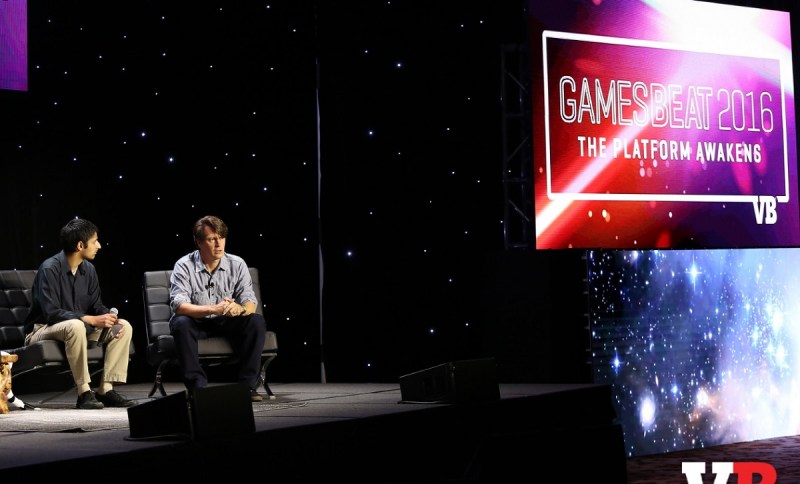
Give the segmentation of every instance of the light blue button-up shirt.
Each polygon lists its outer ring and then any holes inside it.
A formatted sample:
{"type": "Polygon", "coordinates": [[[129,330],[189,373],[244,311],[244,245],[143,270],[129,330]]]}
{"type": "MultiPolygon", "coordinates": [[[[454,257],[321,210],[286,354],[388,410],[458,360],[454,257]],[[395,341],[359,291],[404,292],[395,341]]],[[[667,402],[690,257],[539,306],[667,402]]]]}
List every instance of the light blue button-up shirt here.
{"type": "MultiPolygon", "coordinates": [[[[170,280],[170,306],[173,312],[173,318],[178,307],[185,302],[197,305],[209,305],[216,304],[227,297],[233,299],[240,304],[251,302],[258,304],[253,288],[252,278],[245,262],[242,258],[232,254],[225,253],[215,271],[211,273],[207,270],[201,259],[199,250],[195,250],[179,259],[175,265],[170,280]]],[[[219,317],[210,314],[208,318],[219,317]]]]}

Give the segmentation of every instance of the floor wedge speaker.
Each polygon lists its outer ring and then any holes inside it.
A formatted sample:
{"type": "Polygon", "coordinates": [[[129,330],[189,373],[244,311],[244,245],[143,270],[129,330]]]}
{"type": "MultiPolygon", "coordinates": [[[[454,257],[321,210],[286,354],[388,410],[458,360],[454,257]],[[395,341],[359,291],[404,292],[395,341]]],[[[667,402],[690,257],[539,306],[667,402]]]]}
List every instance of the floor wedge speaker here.
{"type": "Polygon", "coordinates": [[[191,393],[184,391],[163,397],[128,408],[130,439],[167,438],[175,437],[180,438],[203,439],[217,437],[251,434],[255,432],[255,423],[249,388],[245,385],[237,384],[226,384],[197,389],[191,393]]]}
{"type": "Polygon", "coordinates": [[[480,359],[454,361],[400,376],[401,399],[405,402],[432,402],[453,403],[476,402],[498,400],[500,396],[496,373],[496,364],[494,358],[484,358],[480,359]]]}

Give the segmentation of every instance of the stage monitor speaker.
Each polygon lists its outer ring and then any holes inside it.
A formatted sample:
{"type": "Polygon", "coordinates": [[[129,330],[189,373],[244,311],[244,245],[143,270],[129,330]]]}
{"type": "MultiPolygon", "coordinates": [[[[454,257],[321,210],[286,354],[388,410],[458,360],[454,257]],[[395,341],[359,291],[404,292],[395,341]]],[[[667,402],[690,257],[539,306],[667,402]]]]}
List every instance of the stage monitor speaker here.
{"type": "Polygon", "coordinates": [[[128,408],[130,439],[142,439],[164,437],[190,438],[197,440],[208,438],[250,434],[255,432],[255,423],[249,387],[241,384],[225,384],[198,389],[190,394],[185,391],[166,396],[128,408]]]}
{"type": "Polygon", "coordinates": [[[432,402],[453,403],[478,402],[498,400],[500,396],[496,373],[496,364],[494,358],[483,358],[481,359],[452,361],[447,363],[401,376],[400,381],[401,397],[403,402],[432,402]]]}

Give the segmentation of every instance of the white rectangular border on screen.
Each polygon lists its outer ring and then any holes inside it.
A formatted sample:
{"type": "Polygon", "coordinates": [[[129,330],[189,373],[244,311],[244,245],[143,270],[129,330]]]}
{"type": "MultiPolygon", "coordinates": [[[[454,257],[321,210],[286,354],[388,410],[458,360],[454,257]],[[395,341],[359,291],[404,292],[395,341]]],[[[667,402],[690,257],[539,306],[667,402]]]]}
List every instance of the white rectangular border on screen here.
{"type": "MultiPolygon", "coordinates": [[[[551,181],[551,166],[549,112],[548,70],[547,43],[549,38],[598,43],[614,44],[661,49],[753,57],[752,55],[727,51],[718,51],[706,50],[653,41],[544,30],[542,34],[544,115],[547,187],[548,198],[552,200],[601,200],[624,201],[667,201],[690,202],[746,202],[757,203],[760,195],[693,195],[671,194],[628,194],[553,192],[551,181]]],[[[775,196],[779,203],[789,202],[789,182],[787,140],[787,128],[785,94],[786,75],[784,66],[780,59],[764,58],[778,61],[780,66],[782,123],[784,170],[784,194],[775,196]]],[[[596,160],[595,163],[605,163],[605,160],[596,160]]]]}

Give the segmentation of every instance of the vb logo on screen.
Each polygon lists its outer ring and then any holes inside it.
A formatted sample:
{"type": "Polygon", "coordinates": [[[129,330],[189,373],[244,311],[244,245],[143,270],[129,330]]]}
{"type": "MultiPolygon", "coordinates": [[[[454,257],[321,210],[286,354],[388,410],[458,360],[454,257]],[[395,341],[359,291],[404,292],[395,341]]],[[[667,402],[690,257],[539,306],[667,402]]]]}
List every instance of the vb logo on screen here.
{"type": "MultiPolygon", "coordinates": [[[[770,464],[763,462],[711,462],[711,472],[715,477],[712,484],[724,484],[728,483],[731,475],[736,473],[738,484],[775,484],[777,479],[777,473],[774,467],[770,464]]],[[[685,476],[688,484],[708,484],[702,479],[706,472],[706,463],[702,462],[682,462],[682,472],[685,476]]]]}

